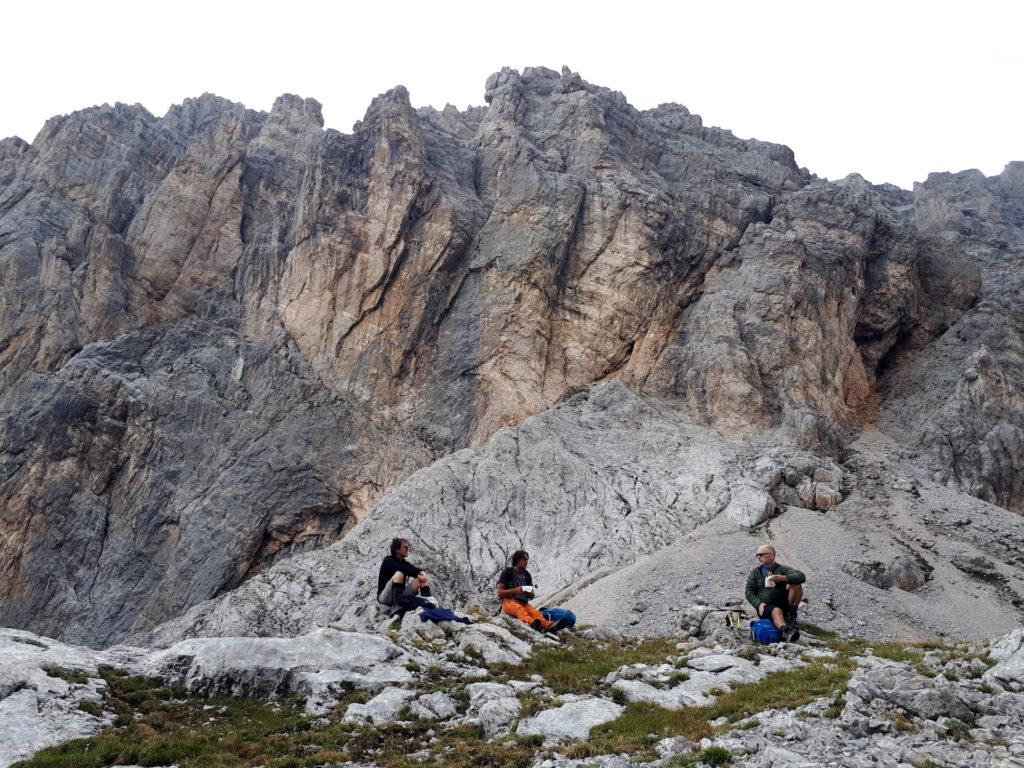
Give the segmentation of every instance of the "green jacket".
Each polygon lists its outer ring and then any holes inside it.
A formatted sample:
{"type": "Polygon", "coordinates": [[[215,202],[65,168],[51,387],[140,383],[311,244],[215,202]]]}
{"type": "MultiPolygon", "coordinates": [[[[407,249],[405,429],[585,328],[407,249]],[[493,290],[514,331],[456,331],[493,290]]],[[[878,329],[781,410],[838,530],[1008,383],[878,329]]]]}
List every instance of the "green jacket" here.
{"type": "MultiPolygon", "coordinates": [[[[761,572],[762,567],[758,566],[752,570],[747,579],[745,594],[746,600],[757,610],[762,603],[768,603],[774,605],[785,606],[788,602],[786,584],[779,584],[771,588],[766,588],[764,584],[764,577],[761,572]]],[[[803,584],[806,580],[805,574],[797,570],[777,563],[767,571],[773,574],[785,575],[791,584],[803,584]]]]}

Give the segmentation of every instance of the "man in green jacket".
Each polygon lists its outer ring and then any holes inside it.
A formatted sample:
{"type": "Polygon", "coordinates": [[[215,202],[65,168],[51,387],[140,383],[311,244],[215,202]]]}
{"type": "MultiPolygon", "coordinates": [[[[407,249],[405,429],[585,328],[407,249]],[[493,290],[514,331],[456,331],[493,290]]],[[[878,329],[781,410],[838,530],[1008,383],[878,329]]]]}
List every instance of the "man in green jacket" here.
{"type": "Polygon", "coordinates": [[[745,593],[746,599],[754,608],[760,618],[770,618],[786,642],[793,642],[799,639],[799,631],[797,627],[797,609],[803,596],[803,584],[806,580],[805,575],[798,570],[776,563],[776,550],[770,545],[763,545],[757,548],[756,555],[759,564],[748,576],[745,593]]]}

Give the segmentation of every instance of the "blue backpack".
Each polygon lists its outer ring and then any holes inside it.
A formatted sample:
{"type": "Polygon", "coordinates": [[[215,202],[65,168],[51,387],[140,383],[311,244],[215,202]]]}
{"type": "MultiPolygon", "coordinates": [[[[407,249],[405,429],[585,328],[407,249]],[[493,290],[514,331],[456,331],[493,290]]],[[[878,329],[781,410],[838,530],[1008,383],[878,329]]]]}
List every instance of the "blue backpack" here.
{"type": "Polygon", "coordinates": [[[767,619],[761,619],[750,622],[751,639],[760,644],[770,644],[780,642],[782,638],[780,633],[771,620],[767,619]]]}
{"type": "Polygon", "coordinates": [[[568,609],[556,608],[541,609],[541,613],[544,618],[549,621],[556,622],[560,620],[564,620],[564,626],[568,628],[575,626],[576,622],[576,617],[574,613],[568,609]]]}

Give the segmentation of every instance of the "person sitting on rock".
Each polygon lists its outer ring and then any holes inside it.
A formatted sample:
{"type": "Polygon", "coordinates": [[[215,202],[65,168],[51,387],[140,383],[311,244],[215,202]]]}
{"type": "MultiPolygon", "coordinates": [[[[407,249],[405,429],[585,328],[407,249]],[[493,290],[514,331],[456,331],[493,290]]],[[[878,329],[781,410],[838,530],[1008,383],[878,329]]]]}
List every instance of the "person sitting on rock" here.
{"type": "Polygon", "coordinates": [[[431,595],[428,575],[421,569],[408,562],[406,558],[410,549],[408,540],[403,538],[393,538],[390,547],[390,555],[384,558],[379,569],[377,588],[377,602],[398,609],[412,610],[425,604],[436,605],[431,595]]]}
{"type": "Polygon", "coordinates": [[[807,579],[801,571],[776,563],[776,550],[770,545],[762,545],[755,550],[759,565],[752,570],[748,576],[745,593],[746,599],[754,608],[759,617],[771,620],[786,642],[792,642],[799,639],[798,619],[797,610],[803,596],[803,584],[807,579]]]}
{"type": "Polygon", "coordinates": [[[518,550],[511,557],[511,566],[504,569],[498,577],[497,594],[501,602],[503,612],[529,625],[538,631],[555,634],[570,623],[564,619],[552,622],[545,618],[538,609],[528,604],[535,592],[531,574],[526,568],[529,561],[529,555],[526,551],[518,550]]]}

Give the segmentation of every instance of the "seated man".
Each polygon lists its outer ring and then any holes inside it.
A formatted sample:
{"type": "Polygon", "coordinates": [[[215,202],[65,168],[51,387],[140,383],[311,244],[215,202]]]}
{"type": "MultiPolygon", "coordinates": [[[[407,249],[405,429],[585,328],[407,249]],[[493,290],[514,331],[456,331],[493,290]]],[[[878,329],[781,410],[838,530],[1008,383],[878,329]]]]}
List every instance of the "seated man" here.
{"type": "Polygon", "coordinates": [[[377,589],[377,599],[379,603],[399,609],[411,610],[426,603],[437,605],[432,598],[427,574],[406,560],[410,548],[408,540],[401,538],[393,538],[390,547],[391,554],[383,559],[379,571],[377,589]]]}
{"type": "Polygon", "coordinates": [[[777,551],[770,545],[763,545],[757,548],[756,554],[759,564],[748,576],[745,593],[746,599],[754,608],[760,618],[770,619],[779,631],[786,642],[798,641],[800,635],[797,626],[797,609],[803,596],[803,584],[807,579],[802,572],[777,563],[775,559],[777,551]]]}
{"type": "Polygon", "coordinates": [[[540,611],[530,605],[529,601],[535,593],[531,574],[526,570],[529,560],[528,552],[520,550],[513,553],[510,567],[505,568],[498,577],[497,594],[501,601],[503,612],[516,618],[541,632],[556,633],[570,623],[564,618],[554,622],[544,618],[540,611]]]}

